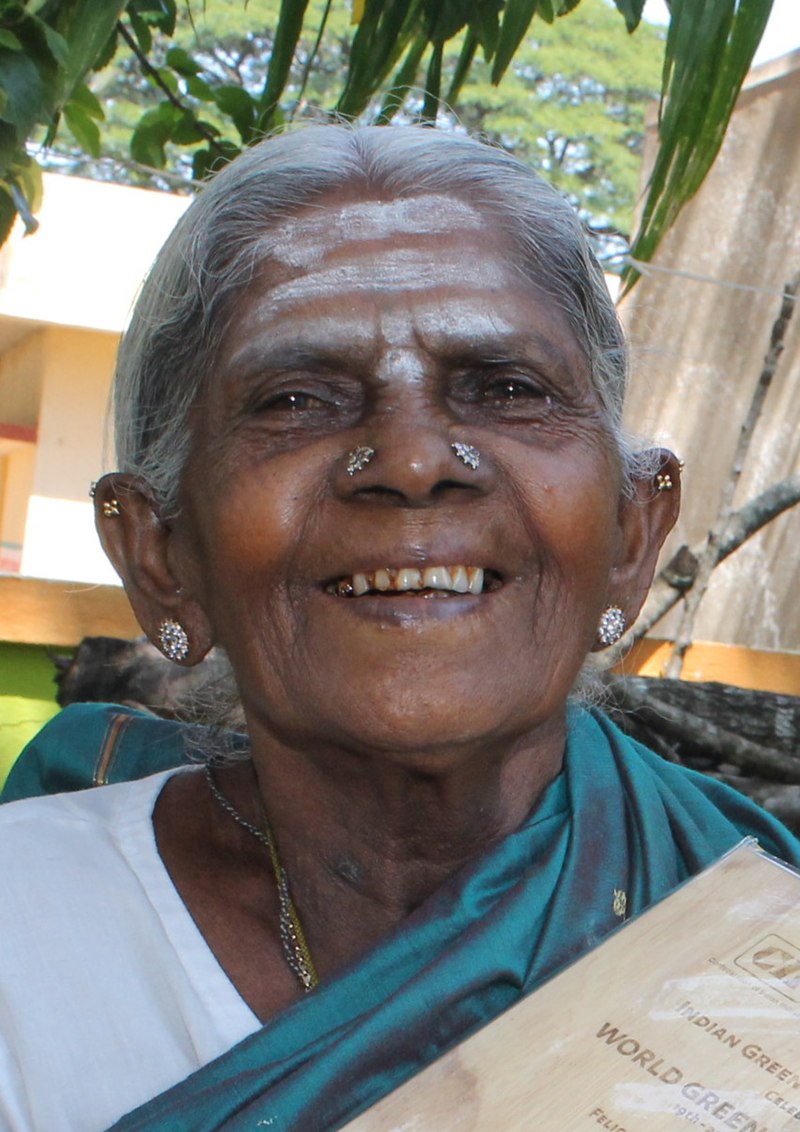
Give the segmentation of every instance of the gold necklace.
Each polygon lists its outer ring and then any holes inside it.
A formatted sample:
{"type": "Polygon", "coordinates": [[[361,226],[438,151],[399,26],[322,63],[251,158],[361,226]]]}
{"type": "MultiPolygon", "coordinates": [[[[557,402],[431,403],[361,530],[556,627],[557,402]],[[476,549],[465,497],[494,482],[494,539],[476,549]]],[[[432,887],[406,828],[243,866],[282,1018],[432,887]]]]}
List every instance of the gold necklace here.
{"type": "Polygon", "coordinates": [[[224,811],[268,849],[279,895],[279,931],[283,953],[288,966],[298,979],[307,993],[319,985],[319,980],[302,927],[298,912],[291,898],[287,874],[280,861],[275,841],[266,815],[262,811],[263,830],[257,827],[244,818],[214,782],[210,763],[205,763],[205,774],[210,793],[224,811]]]}

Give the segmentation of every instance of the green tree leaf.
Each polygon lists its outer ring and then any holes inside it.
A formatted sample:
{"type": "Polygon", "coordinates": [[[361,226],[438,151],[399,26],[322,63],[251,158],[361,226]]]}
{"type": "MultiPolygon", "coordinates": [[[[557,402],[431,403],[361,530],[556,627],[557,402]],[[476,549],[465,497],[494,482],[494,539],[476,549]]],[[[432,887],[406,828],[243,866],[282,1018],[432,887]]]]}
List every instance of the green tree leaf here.
{"type": "MultiPolygon", "coordinates": [[[[212,87],[202,79],[197,76],[189,76],[186,80],[186,88],[188,93],[194,98],[201,102],[211,103],[216,101],[216,93],[212,87]]],[[[235,90],[241,90],[241,88],[236,87],[235,90]]]]}
{"type": "Polygon", "coordinates": [[[62,0],[57,9],[57,14],[52,26],[68,46],[67,58],[59,69],[58,105],[63,105],[72,95],[77,86],[91,69],[96,58],[106,49],[108,41],[118,19],[125,7],[125,0],[62,0]]]}
{"type": "Polygon", "coordinates": [[[17,210],[10,191],[10,188],[4,181],[0,180],[0,244],[4,243],[10,233],[17,215],[17,210]]]}
{"type": "Polygon", "coordinates": [[[23,45],[16,35],[10,30],[0,27],[0,46],[9,50],[18,52],[24,50],[23,45]]]}
{"type": "Polygon", "coordinates": [[[69,129],[80,146],[94,157],[99,157],[101,151],[100,132],[96,122],[74,99],[70,99],[63,109],[63,116],[69,129]]]}
{"type": "Polygon", "coordinates": [[[164,101],[156,109],[146,112],[140,120],[131,138],[130,149],[132,157],[141,164],[162,169],[166,163],[165,147],[182,118],[182,110],[164,101]]]}
{"type": "Polygon", "coordinates": [[[105,114],[102,106],[97,98],[85,83],[81,83],[75,90],[70,100],[70,104],[77,106],[87,115],[99,121],[105,120],[105,114]]]}
{"type": "MultiPolygon", "coordinates": [[[[721,146],[739,90],[764,31],[772,6],[772,0],[707,0],[701,7],[687,0],[672,0],[672,15],[667,42],[664,72],[665,97],[659,123],[660,146],[651,175],[641,225],[632,249],[634,259],[650,259],[664,235],[686,202],[696,193],[721,146]]],[[[634,266],[624,272],[625,289],[630,289],[638,274],[634,266]]]]}
{"type": "Polygon", "coordinates": [[[201,72],[202,68],[192,57],[188,52],[181,47],[177,46],[173,46],[167,51],[166,60],[168,66],[184,77],[190,77],[198,75],[201,72]]]}
{"type": "Polygon", "coordinates": [[[214,100],[222,113],[232,120],[242,140],[245,144],[252,139],[256,121],[257,107],[255,99],[242,88],[234,85],[226,85],[216,89],[213,93],[214,100]]]}
{"type": "Polygon", "coordinates": [[[259,129],[266,132],[275,125],[275,116],[280,95],[286,84],[303,24],[308,0],[282,0],[280,11],[266,83],[261,101],[261,112],[259,122],[259,129]]]}
{"type": "Polygon", "coordinates": [[[628,31],[633,32],[638,26],[641,20],[645,2],[645,0],[614,0],[616,7],[624,17],[628,31]]]}
{"type": "Polygon", "coordinates": [[[538,7],[539,0],[508,0],[505,8],[494,55],[491,81],[496,84],[500,82],[523,38],[538,7]]]}

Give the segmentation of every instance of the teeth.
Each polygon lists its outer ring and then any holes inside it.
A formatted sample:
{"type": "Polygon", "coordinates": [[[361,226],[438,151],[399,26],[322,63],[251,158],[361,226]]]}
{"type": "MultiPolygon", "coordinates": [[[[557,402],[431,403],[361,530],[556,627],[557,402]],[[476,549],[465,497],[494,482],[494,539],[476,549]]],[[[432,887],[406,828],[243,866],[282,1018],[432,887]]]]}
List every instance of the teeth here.
{"type": "Polygon", "coordinates": [[[451,584],[454,591],[460,593],[465,593],[469,591],[469,581],[465,567],[459,565],[451,570],[451,584]]]}
{"type": "Polygon", "coordinates": [[[360,596],[368,592],[371,587],[366,575],[358,573],[353,575],[353,579],[352,583],[353,587],[353,592],[355,596],[360,596]]]}
{"type": "Polygon", "coordinates": [[[482,568],[474,567],[469,567],[467,570],[469,588],[469,592],[475,594],[481,593],[483,589],[484,579],[484,572],[482,568]]]}
{"type": "Polygon", "coordinates": [[[392,588],[392,579],[388,571],[384,569],[380,569],[374,572],[373,581],[373,587],[382,592],[387,591],[392,588]]]}
{"type": "Polygon", "coordinates": [[[436,566],[438,567],[428,567],[423,571],[422,578],[422,585],[426,588],[449,590],[453,589],[450,573],[446,567],[436,566]]]}
{"type": "Polygon", "coordinates": [[[418,590],[423,588],[422,576],[419,570],[415,568],[402,568],[397,571],[394,581],[394,589],[399,592],[410,590],[418,590]]]}
{"type": "Polygon", "coordinates": [[[335,592],[341,596],[360,596],[370,592],[411,592],[423,590],[432,590],[448,592],[482,594],[484,585],[484,571],[481,567],[449,566],[438,565],[426,567],[422,570],[412,567],[405,567],[397,569],[381,568],[371,573],[356,573],[350,578],[342,578],[335,585],[335,592]]]}

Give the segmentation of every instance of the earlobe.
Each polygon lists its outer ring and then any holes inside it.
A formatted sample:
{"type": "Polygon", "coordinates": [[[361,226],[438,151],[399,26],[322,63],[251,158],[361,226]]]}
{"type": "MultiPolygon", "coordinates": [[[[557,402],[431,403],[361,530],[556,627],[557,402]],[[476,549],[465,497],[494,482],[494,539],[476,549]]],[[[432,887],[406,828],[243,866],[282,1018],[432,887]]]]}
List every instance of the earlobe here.
{"type": "Polygon", "coordinates": [[[173,569],[170,552],[171,526],[161,518],[152,493],[139,477],[120,473],[112,473],[103,477],[94,487],[95,521],[101,543],[112,564],[121,578],[133,610],[146,635],[171,659],[190,665],[199,663],[213,644],[208,622],[200,606],[182,592],[181,581],[173,569]],[[164,642],[173,640],[174,633],[165,635],[164,624],[179,626],[186,636],[188,646],[179,650],[165,647],[164,642]]]}
{"type": "Polygon", "coordinates": [[[609,601],[623,608],[628,625],[632,625],[638,615],[651,584],[662,545],[675,523],[679,514],[681,489],[681,464],[673,453],[666,449],[658,449],[644,455],[651,458],[640,462],[649,465],[650,470],[634,477],[631,490],[621,502],[620,517],[620,552],[612,573],[609,601]]]}

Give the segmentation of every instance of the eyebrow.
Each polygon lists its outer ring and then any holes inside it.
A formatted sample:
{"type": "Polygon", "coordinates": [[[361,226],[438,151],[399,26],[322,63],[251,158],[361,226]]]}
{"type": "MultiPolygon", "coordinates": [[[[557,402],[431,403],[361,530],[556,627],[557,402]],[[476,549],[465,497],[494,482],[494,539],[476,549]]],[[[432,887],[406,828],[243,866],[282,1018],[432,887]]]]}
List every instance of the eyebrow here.
{"type": "MultiPolygon", "coordinates": [[[[524,334],[514,331],[505,334],[501,332],[490,338],[483,335],[468,337],[461,336],[445,337],[441,344],[433,343],[429,347],[434,354],[451,361],[461,360],[465,363],[483,362],[489,365],[495,365],[543,362],[558,374],[570,377],[574,375],[575,365],[568,355],[551,338],[532,329],[524,334]]],[[[580,345],[576,340],[576,349],[581,362],[588,368],[588,359],[580,345]]]]}
{"type": "MultiPolygon", "coordinates": [[[[318,372],[369,365],[384,348],[391,348],[392,314],[357,326],[328,312],[316,326],[310,325],[304,313],[271,309],[263,311],[255,326],[238,327],[239,341],[227,361],[226,369],[233,379],[252,380],[263,374],[302,368],[318,372]],[[377,326],[382,337],[375,338],[377,326]]],[[[483,286],[462,295],[463,303],[457,303],[444,313],[434,308],[420,310],[414,326],[414,341],[438,360],[467,364],[539,364],[552,368],[554,375],[575,379],[578,367],[588,373],[591,365],[584,348],[567,325],[554,336],[540,328],[509,323],[497,312],[483,313],[473,300],[485,294],[483,286]],[[565,350],[560,341],[565,330],[571,339],[565,350]]]]}
{"type": "MultiPolygon", "coordinates": [[[[329,342],[314,343],[295,340],[276,343],[272,335],[265,335],[254,340],[250,340],[235,352],[226,365],[227,376],[236,381],[249,382],[266,373],[278,373],[295,369],[307,369],[313,371],[334,370],[353,366],[354,355],[352,339],[338,346],[329,342]]],[[[365,340],[362,360],[366,363],[373,351],[366,348],[371,344],[365,340]]],[[[360,361],[356,350],[356,362],[360,361]]]]}

